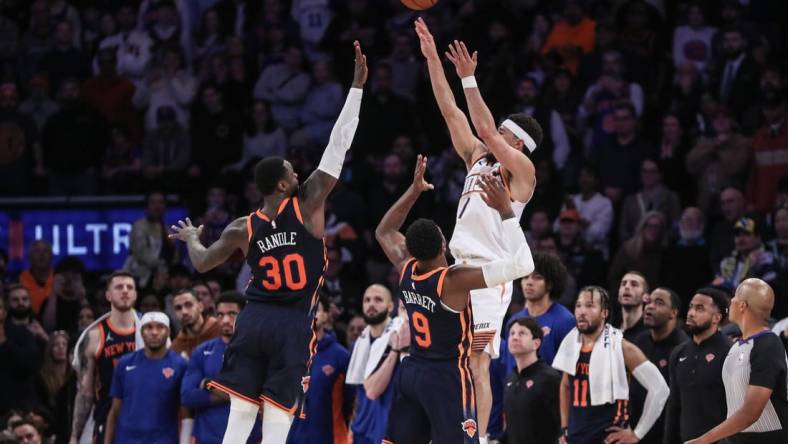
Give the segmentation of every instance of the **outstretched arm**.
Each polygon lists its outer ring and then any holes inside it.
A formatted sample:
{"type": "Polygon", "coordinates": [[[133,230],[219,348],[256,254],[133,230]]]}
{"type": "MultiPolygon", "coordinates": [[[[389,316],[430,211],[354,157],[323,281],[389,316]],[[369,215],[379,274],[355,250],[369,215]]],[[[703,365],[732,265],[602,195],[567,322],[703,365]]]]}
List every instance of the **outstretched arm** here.
{"type": "Polygon", "coordinates": [[[477,51],[471,56],[463,43],[455,41],[450,47],[446,55],[455,66],[458,74],[462,79],[471,78],[471,82],[465,79],[463,87],[472,121],[477,133],[490,151],[503,166],[512,173],[513,181],[518,185],[512,189],[516,200],[525,201],[530,198],[535,178],[535,169],[533,164],[523,152],[511,146],[498,131],[492,114],[483,99],[473,77],[477,63],[477,51]]]}
{"type": "Polygon", "coordinates": [[[483,144],[472,132],[467,118],[463,112],[456,104],[455,99],[445,75],[441,60],[437,52],[433,37],[423,19],[419,17],[415,22],[415,29],[419,39],[422,53],[427,61],[430,80],[433,92],[442,115],[448,127],[452,143],[459,156],[463,159],[467,166],[485,150],[483,144]]]}
{"type": "Polygon", "coordinates": [[[95,328],[88,332],[86,337],[77,353],[82,353],[82,358],[80,361],[81,367],[78,372],[78,390],[74,405],[74,411],[72,425],[72,435],[70,439],[70,444],[76,444],[80,438],[94,404],[96,363],[95,358],[98,346],[98,332],[95,328]]]}
{"type": "Polygon", "coordinates": [[[410,256],[406,247],[405,236],[399,231],[412,207],[422,192],[433,189],[433,185],[429,184],[424,178],[427,161],[426,156],[418,155],[412,184],[394,205],[384,215],[375,231],[376,239],[391,262],[400,271],[410,256]]]}
{"type": "Polygon", "coordinates": [[[488,263],[481,267],[461,266],[451,267],[447,273],[441,295],[443,302],[451,308],[457,311],[461,311],[467,306],[469,292],[474,289],[494,287],[526,275],[532,272],[534,268],[534,264],[531,252],[519,223],[512,210],[510,200],[501,180],[492,176],[480,176],[480,186],[483,192],[482,197],[487,205],[497,210],[503,221],[503,230],[504,242],[511,247],[510,251],[516,251],[515,256],[488,263]]]}
{"type": "Polygon", "coordinates": [[[355,63],[354,78],[345,103],[335,123],[322,158],[318,167],[306,180],[300,188],[301,207],[307,220],[305,222],[308,230],[317,238],[322,238],[324,233],[324,208],[325,202],[341,173],[346,153],[352,143],[358,124],[363,88],[367,78],[367,71],[366,56],[362,53],[359,41],[354,41],[355,63]]]}
{"type": "Polygon", "coordinates": [[[208,247],[203,246],[200,240],[200,236],[204,226],[194,227],[190,219],[179,220],[177,225],[171,225],[172,233],[168,236],[172,239],[177,239],[186,243],[190,259],[197,272],[204,273],[225,262],[237,249],[241,249],[245,255],[248,249],[249,235],[247,227],[247,215],[236,219],[224,229],[219,239],[208,247]]]}

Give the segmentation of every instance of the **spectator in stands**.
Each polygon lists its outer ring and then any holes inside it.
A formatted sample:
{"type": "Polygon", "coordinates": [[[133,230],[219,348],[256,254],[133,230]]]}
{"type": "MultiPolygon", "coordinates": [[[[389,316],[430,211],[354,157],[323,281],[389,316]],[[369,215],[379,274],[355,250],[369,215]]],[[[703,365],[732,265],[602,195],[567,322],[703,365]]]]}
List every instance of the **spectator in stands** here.
{"type": "Polygon", "coordinates": [[[200,94],[200,106],[196,108],[192,116],[191,135],[192,153],[189,171],[190,176],[203,180],[210,180],[214,177],[217,170],[239,160],[241,156],[242,144],[243,122],[237,111],[232,107],[226,104],[219,89],[214,85],[205,85],[200,94]],[[222,146],[221,150],[215,149],[222,146]]]}
{"type": "Polygon", "coordinates": [[[53,23],[49,16],[47,0],[35,0],[30,3],[29,16],[29,23],[23,23],[28,26],[27,30],[22,39],[21,45],[21,74],[24,76],[32,76],[36,73],[40,72],[39,67],[43,58],[52,49],[54,41],[53,34],[53,23]]]}
{"type": "Polygon", "coordinates": [[[187,367],[187,361],[167,347],[169,332],[169,318],[162,312],[145,313],[140,321],[144,349],[127,354],[120,358],[113,375],[110,393],[112,404],[107,420],[105,440],[105,444],[138,440],[142,442],[158,442],[170,444],[189,442],[193,421],[182,408],[179,408],[181,383],[187,367]],[[179,419],[182,438],[178,439],[179,419]]]}
{"type": "Polygon", "coordinates": [[[717,272],[721,260],[729,254],[734,248],[734,224],[746,215],[746,203],[743,192],[738,188],[731,185],[727,185],[720,191],[719,198],[719,204],[723,219],[714,226],[709,237],[710,255],[710,259],[715,270],[717,272]]]}
{"type": "Polygon", "coordinates": [[[38,155],[37,128],[32,118],[20,111],[18,90],[16,84],[9,82],[1,82],[0,87],[0,136],[5,140],[6,152],[0,162],[0,194],[6,195],[13,190],[17,193],[21,190],[26,190],[30,188],[35,167],[38,162],[38,155]]]}
{"type": "MultiPolygon", "coordinates": [[[[531,274],[521,279],[519,283],[525,298],[525,307],[520,311],[512,315],[507,325],[512,326],[515,321],[522,318],[532,318],[538,322],[543,332],[539,354],[540,359],[550,365],[564,337],[575,325],[575,320],[572,313],[557,301],[564,293],[566,282],[567,270],[557,256],[537,252],[534,256],[535,269],[531,274]]],[[[516,366],[515,359],[506,346],[501,346],[502,353],[501,358],[505,361],[506,375],[510,375],[516,366]]]]}
{"type": "Polygon", "coordinates": [[[50,295],[53,289],[54,275],[51,263],[53,255],[51,245],[44,240],[35,240],[29,244],[28,251],[29,268],[20,274],[19,279],[19,283],[26,288],[30,296],[32,310],[37,315],[40,313],[41,307],[44,302],[50,295]]]}
{"type": "Polygon", "coordinates": [[[646,330],[643,319],[643,310],[645,301],[649,298],[649,283],[644,275],[636,271],[628,271],[621,279],[618,289],[618,303],[621,308],[621,315],[617,324],[624,334],[625,339],[630,341],[646,330]]]}
{"type": "Polygon", "coordinates": [[[42,439],[41,433],[37,427],[31,422],[27,420],[22,420],[10,424],[11,427],[18,440],[19,444],[42,444],[43,440],[42,439]]]}
{"type": "Polygon", "coordinates": [[[157,51],[164,46],[178,46],[185,51],[186,59],[191,62],[193,58],[192,50],[191,33],[188,26],[188,19],[184,2],[179,1],[165,0],[153,2],[149,0],[145,0],[140,5],[139,16],[143,21],[140,26],[146,29],[153,43],[153,50],[157,51]]]}
{"type": "Polygon", "coordinates": [[[221,53],[225,50],[225,46],[228,30],[224,29],[217,9],[214,7],[204,12],[202,16],[202,21],[201,25],[197,31],[194,46],[194,59],[196,63],[206,60],[213,55],[221,53]]]}
{"type": "Polygon", "coordinates": [[[546,209],[551,219],[557,217],[565,194],[560,176],[552,159],[548,158],[535,159],[534,164],[536,169],[535,173],[537,178],[533,193],[529,203],[538,208],[542,208],[546,209]]]}
{"type": "Polygon", "coordinates": [[[32,309],[30,295],[26,288],[18,284],[11,284],[6,289],[7,298],[8,304],[7,311],[10,316],[7,321],[11,325],[26,328],[35,338],[40,350],[45,349],[50,337],[36,318],[32,309]]]}
{"type": "Polygon", "coordinates": [[[356,315],[351,318],[348,322],[345,334],[346,342],[346,346],[349,351],[354,349],[356,339],[361,335],[363,331],[366,326],[366,322],[362,316],[356,315]]]}
{"type": "MultiPolygon", "coordinates": [[[[548,236],[552,233],[552,225],[549,214],[546,210],[540,208],[536,208],[531,211],[530,217],[527,225],[528,227],[525,231],[526,238],[530,246],[531,245],[535,245],[539,240],[548,236]]],[[[524,216],[525,216],[527,212],[523,212],[524,216]]]]}
{"type": "Polygon", "coordinates": [[[702,74],[693,63],[687,62],[683,64],[674,66],[676,71],[670,94],[670,108],[678,117],[685,130],[695,138],[708,131],[705,120],[701,114],[703,99],[710,100],[711,96],[707,90],[702,74]]]}
{"type": "Polygon", "coordinates": [[[198,281],[193,284],[191,291],[203,307],[202,313],[204,318],[212,317],[215,316],[216,305],[215,301],[215,297],[210,288],[204,282],[198,281]]]}
{"type": "MultiPolygon", "coordinates": [[[[194,410],[195,416],[192,436],[194,444],[212,444],[220,442],[227,426],[229,410],[229,398],[223,392],[216,390],[209,391],[206,387],[208,382],[219,374],[227,346],[234,332],[236,318],[246,303],[240,294],[233,292],[228,292],[221,295],[217,301],[217,316],[221,334],[217,337],[202,343],[191,354],[181,388],[181,402],[184,407],[194,410]]],[[[248,442],[258,442],[260,438],[260,423],[258,420],[248,442]]]]}
{"type": "Polygon", "coordinates": [[[710,69],[710,89],[723,105],[734,111],[739,118],[749,106],[754,104],[758,97],[759,68],[756,63],[747,52],[748,46],[748,40],[741,28],[729,28],[721,31],[722,43],[722,49],[721,60],[717,61],[714,67],[710,69]]]}
{"type": "Polygon", "coordinates": [[[600,146],[596,155],[592,156],[592,161],[597,167],[602,193],[616,203],[621,202],[627,194],[637,192],[641,162],[648,150],[645,143],[638,134],[638,120],[634,105],[627,103],[622,103],[615,106],[612,113],[615,135],[613,139],[600,146]]]}
{"type": "Polygon", "coordinates": [[[707,64],[711,61],[712,53],[712,41],[717,31],[715,27],[707,25],[705,18],[706,14],[701,3],[690,3],[686,8],[686,24],[676,27],[673,33],[673,48],[672,53],[674,66],[680,66],[686,63],[693,63],[699,72],[704,72],[707,64]]]}
{"type": "Polygon", "coordinates": [[[126,130],[119,126],[113,126],[110,130],[110,143],[103,154],[101,169],[102,188],[107,192],[124,193],[138,190],[138,181],[141,168],[141,153],[138,145],[132,143],[126,130]]]}
{"type": "Polygon", "coordinates": [[[271,65],[263,69],[254,87],[254,97],[265,101],[271,104],[272,115],[277,124],[287,132],[291,132],[299,126],[299,116],[300,108],[308,92],[311,83],[309,74],[303,68],[303,52],[299,47],[290,45],[287,49],[283,62],[271,65]]]}
{"type": "Polygon", "coordinates": [[[361,444],[378,443],[386,433],[389,411],[393,400],[395,384],[391,383],[399,365],[401,352],[408,348],[410,340],[407,323],[401,317],[389,318],[394,308],[390,290],[379,284],[374,284],[366,289],[363,299],[363,316],[367,326],[355,342],[348,369],[347,384],[356,385],[356,402],[355,413],[351,428],[354,443],[361,444]]]}
{"type": "Polygon", "coordinates": [[[575,0],[569,0],[564,3],[563,19],[554,25],[542,50],[543,55],[554,50],[558,53],[566,66],[572,73],[576,73],[582,56],[592,51],[594,46],[596,22],[584,14],[582,2],[575,0]]]}
{"type": "Polygon", "coordinates": [[[353,391],[350,386],[345,386],[345,377],[350,359],[350,353],[338,342],[335,333],[326,330],[331,305],[327,298],[321,297],[318,302],[315,320],[317,342],[317,351],[311,363],[309,386],[309,396],[306,401],[306,410],[308,414],[306,419],[296,418],[292,426],[287,442],[295,444],[300,443],[331,444],[348,438],[348,421],[353,411],[353,391]]]}
{"type": "Polygon", "coordinates": [[[147,108],[145,116],[145,129],[149,131],[154,129],[158,126],[157,117],[158,109],[163,106],[168,106],[175,110],[177,120],[183,127],[188,128],[190,121],[189,109],[197,91],[197,81],[185,65],[183,52],[178,45],[162,47],[146,79],[138,83],[135,91],[134,104],[140,108],[147,108]]]}
{"type": "Polygon", "coordinates": [[[705,217],[699,208],[694,207],[685,208],[677,225],[677,230],[664,254],[660,281],[663,285],[676,291],[681,297],[686,298],[679,313],[684,314],[689,302],[688,298],[695,290],[709,283],[713,278],[714,274],[709,259],[709,248],[705,236],[705,217]]]}
{"type": "Polygon", "coordinates": [[[544,137],[536,155],[540,158],[551,158],[559,171],[563,170],[567,163],[572,149],[563,121],[557,111],[544,104],[540,97],[539,85],[535,79],[528,77],[519,82],[515,91],[516,103],[512,113],[525,113],[535,118],[541,126],[543,133],[550,137],[544,137]]]}
{"type": "MultiPolygon", "coordinates": [[[[643,323],[648,330],[640,334],[631,340],[659,370],[666,382],[670,385],[669,360],[673,349],[690,339],[679,324],[679,315],[682,304],[681,299],[675,291],[664,287],[660,287],[653,290],[649,295],[649,299],[644,308],[643,323]]],[[[630,387],[630,404],[632,408],[631,421],[637,423],[641,417],[646,395],[646,389],[635,380],[630,387]]],[[[663,444],[665,414],[665,410],[649,431],[640,441],[645,444],[663,444]]]]}
{"type": "Polygon", "coordinates": [[[36,125],[36,131],[41,132],[47,120],[60,109],[58,102],[50,98],[50,84],[45,75],[40,74],[31,78],[28,85],[29,97],[21,102],[19,107],[19,111],[32,118],[36,125]]]}
{"type": "Polygon", "coordinates": [[[687,155],[686,164],[686,169],[689,174],[696,177],[697,195],[698,205],[702,211],[708,212],[713,206],[717,199],[717,195],[724,185],[734,183],[743,183],[743,178],[746,173],[751,155],[750,148],[752,141],[739,133],[737,124],[730,113],[722,108],[715,112],[712,122],[712,135],[702,137],[687,155]]]}
{"type": "Polygon", "coordinates": [[[753,218],[742,217],[734,225],[734,241],[735,247],[732,253],[721,261],[719,271],[714,281],[714,285],[719,285],[732,292],[737,288],[742,281],[749,278],[758,278],[773,286],[778,282],[779,264],[776,258],[764,248],[762,241],[762,231],[760,226],[753,218]]]}
{"type": "Polygon", "coordinates": [[[142,141],[142,131],[140,117],[132,102],[135,91],[135,86],[131,81],[118,73],[116,51],[112,48],[105,48],[97,53],[98,74],[85,82],[82,87],[82,93],[86,104],[98,111],[110,125],[117,125],[127,131],[133,141],[138,142],[142,141]]]}
{"type": "Polygon", "coordinates": [[[161,269],[165,270],[173,255],[173,246],[171,240],[167,236],[164,218],[166,211],[166,199],[163,193],[159,191],[153,191],[146,196],[145,203],[146,208],[144,217],[134,222],[129,237],[129,254],[123,268],[133,273],[141,289],[147,286],[155,272],[161,269]]]}
{"type": "MultiPolygon", "coordinates": [[[[781,277],[781,281],[778,287],[783,289],[788,288],[788,205],[784,204],[776,209],[772,216],[773,224],[776,237],[766,243],[766,249],[774,256],[778,263],[780,268],[779,274],[781,277]]],[[[788,316],[788,300],[785,298],[778,298],[773,309],[776,318],[779,319],[788,316]]]]}
{"type": "Polygon", "coordinates": [[[79,80],[72,78],[67,78],[60,81],[59,97],[61,109],[48,120],[42,132],[43,162],[49,173],[49,191],[53,194],[91,194],[96,192],[97,169],[103,152],[109,141],[108,127],[106,121],[96,112],[85,105],[81,99],[79,80]],[[79,151],[73,148],[80,147],[79,151]]]}
{"type": "Polygon", "coordinates": [[[78,316],[78,327],[77,332],[80,334],[89,326],[95,321],[96,317],[94,308],[90,305],[84,305],[80,310],[78,316]]]}
{"type": "Polygon", "coordinates": [[[600,251],[589,246],[582,234],[582,219],[577,209],[566,209],[561,212],[558,219],[559,228],[556,237],[560,258],[576,281],[578,286],[583,287],[592,283],[604,281],[604,257],[600,251]]]}
{"type": "Polygon", "coordinates": [[[665,228],[673,227],[673,222],[679,219],[681,211],[681,207],[678,195],[663,184],[663,175],[659,163],[651,159],[644,159],[640,165],[640,181],[642,185],[642,190],[625,198],[620,211],[619,232],[619,239],[629,239],[635,234],[635,230],[645,214],[652,211],[658,211],[665,217],[665,228]]]}
{"type": "Polygon", "coordinates": [[[763,99],[761,105],[765,123],[754,135],[751,148],[753,157],[746,192],[747,201],[757,212],[768,212],[772,210],[776,195],[777,183],[781,177],[788,175],[788,162],[784,161],[788,154],[788,100],[783,80],[779,72],[770,70],[765,72],[761,85],[763,99]]]}
{"type": "MultiPolygon", "coordinates": [[[[615,103],[628,101],[631,105],[633,118],[639,118],[643,111],[643,89],[636,83],[627,81],[624,77],[624,57],[618,50],[608,50],[603,54],[601,75],[589,86],[584,95],[583,101],[578,110],[577,119],[579,123],[589,129],[585,139],[586,152],[593,154],[599,150],[598,146],[609,142],[619,136],[619,116],[614,116],[616,125],[612,126],[606,121],[620,108],[615,103]]],[[[634,125],[630,131],[634,132],[634,125]]]]}
{"type": "Polygon", "coordinates": [[[36,372],[40,369],[41,365],[42,350],[39,346],[34,336],[27,327],[14,325],[8,315],[8,309],[5,298],[0,298],[0,358],[4,364],[0,366],[0,389],[4,395],[0,397],[0,414],[4,414],[13,408],[30,409],[36,404],[34,382],[36,372]]]}
{"type": "Polygon", "coordinates": [[[578,178],[579,193],[569,196],[569,201],[564,205],[564,209],[571,209],[572,207],[578,211],[583,234],[588,246],[599,250],[607,258],[610,239],[609,235],[613,222],[613,207],[610,199],[604,196],[597,191],[598,178],[595,169],[585,164],[580,170],[578,178]]]}
{"type": "MultiPolygon", "coordinates": [[[[271,116],[271,110],[267,102],[260,100],[255,100],[247,120],[243,141],[243,150],[241,160],[237,163],[227,167],[227,171],[239,171],[246,168],[257,160],[271,156],[285,157],[287,150],[287,137],[284,131],[276,124],[271,116]]],[[[254,209],[258,208],[255,204],[254,209]]]]}
{"type": "Polygon", "coordinates": [[[344,92],[342,86],[332,78],[330,65],[326,62],[316,62],[313,66],[311,87],[307,94],[300,111],[299,118],[303,126],[291,139],[291,144],[301,147],[313,149],[317,147],[321,150],[328,142],[334,122],[340,111],[344,102],[344,92]]]}
{"type": "Polygon", "coordinates": [[[87,53],[78,48],[74,43],[79,36],[75,29],[74,23],[68,20],[61,19],[56,22],[52,49],[43,56],[37,68],[37,72],[43,71],[47,76],[53,87],[57,90],[61,88],[61,82],[66,79],[74,78],[85,81],[90,75],[90,59],[87,53]]]}
{"type": "Polygon", "coordinates": [[[70,333],[77,332],[77,320],[81,308],[86,302],[86,290],[83,278],[85,271],[85,267],[81,260],[73,256],[69,256],[60,260],[54,270],[53,287],[52,295],[42,305],[40,318],[44,327],[47,331],[64,330],[70,333]]]}
{"type": "Polygon", "coordinates": [[[661,139],[652,157],[659,165],[665,185],[676,193],[682,203],[695,202],[695,195],[691,177],[687,172],[686,165],[686,157],[692,145],[689,136],[686,132],[677,114],[670,113],[663,116],[661,130],[661,139]]]}
{"type": "Polygon", "coordinates": [[[398,32],[392,38],[392,50],[388,57],[384,58],[379,62],[388,64],[392,69],[391,77],[392,83],[392,91],[396,94],[414,100],[414,96],[422,69],[421,61],[416,57],[413,39],[409,29],[405,32],[398,32]]]}
{"type": "Polygon", "coordinates": [[[667,228],[664,215],[657,211],[650,211],[643,216],[634,235],[623,243],[611,262],[608,273],[608,281],[610,288],[614,288],[626,271],[633,270],[641,272],[649,282],[657,282],[661,272],[662,259],[667,243],[667,228]]]}
{"type": "Polygon", "coordinates": [[[37,390],[40,405],[50,412],[54,420],[49,429],[57,438],[57,442],[67,442],[70,436],[71,428],[70,413],[72,409],[72,402],[77,390],[76,383],[76,375],[69,361],[69,334],[62,331],[57,331],[52,334],[43,357],[43,365],[37,379],[37,390]]]}
{"type": "Polygon", "coordinates": [[[181,326],[181,330],[172,342],[171,350],[187,359],[198,345],[204,342],[215,338],[221,334],[221,324],[213,317],[207,317],[203,316],[203,305],[197,298],[192,290],[186,289],[181,290],[176,290],[173,294],[173,306],[176,318],[181,326]]]}
{"type": "Polygon", "coordinates": [[[112,48],[116,51],[117,72],[135,81],[140,81],[145,77],[151,61],[153,42],[145,31],[137,27],[137,15],[131,4],[122,3],[117,6],[115,17],[117,25],[117,33],[101,40],[99,44],[99,49],[112,48]]]}
{"type": "Polygon", "coordinates": [[[156,113],[157,128],[148,131],[144,141],[142,156],[142,174],[151,185],[161,186],[171,189],[181,189],[185,174],[190,162],[192,149],[190,135],[178,121],[175,110],[169,106],[161,106],[156,113]]]}

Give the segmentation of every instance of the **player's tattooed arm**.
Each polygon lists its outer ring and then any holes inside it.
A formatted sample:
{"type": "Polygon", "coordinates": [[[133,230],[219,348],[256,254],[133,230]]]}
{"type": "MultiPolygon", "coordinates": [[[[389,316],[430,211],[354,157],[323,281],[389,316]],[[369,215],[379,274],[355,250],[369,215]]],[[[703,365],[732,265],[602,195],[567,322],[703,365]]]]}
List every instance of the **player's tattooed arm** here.
{"type": "Polygon", "coordinates": [[[410,256],[406,247],[405,236],[399,231],[406,219],[412,207],[423,192],[434,189],[433,185],[428,183],[424,177],[426,170],[427,156],[418,155],[412,184],[394,205],[384,215],[375,231],[376,239],[391,262],[400,271],[410,256]]]}
{"type": "Polygon", "coordinates": [[[455,149],[467,166],[478,156],[485,151],[485,147],[472,131],[466,115],[457,105],[452,91],[446,78],[442,62],[438,54],[433,37],[426,23],[421,17],[415,20],[415,29],[420,42],[420,47],[427,63],[432,90],[441,113],[448,127],[452,143],[455,149]]]}
{"type": "Polygon", "coordinates": [[[95,328],[88,332],[86,339],[81,344],[79,352],[82,356],[80,360],[80,368],[78,374],[78,389],[75,401],[70,443],[74,444],[78,442],[86,424],[92,408],[94,404],[95,373],[96,369],[95,355],[98,344],[98,332],[95,328]]]}
{"type": "Polygon", "coordinates": [[[190,260],[197,271],[203,274],[228,260],[236,250],[241,249],[243,253],[247,253],[250,234],[247,225],[247,215],[233,220],[223,231],[219,239],[208,247],[203,246],[200,240],[200,236],[203,230],[203,225],[195,227],[188,217],[171,226],[172,231],[169,235],[169,239],[177,239],[186,243],[190,260]]]}

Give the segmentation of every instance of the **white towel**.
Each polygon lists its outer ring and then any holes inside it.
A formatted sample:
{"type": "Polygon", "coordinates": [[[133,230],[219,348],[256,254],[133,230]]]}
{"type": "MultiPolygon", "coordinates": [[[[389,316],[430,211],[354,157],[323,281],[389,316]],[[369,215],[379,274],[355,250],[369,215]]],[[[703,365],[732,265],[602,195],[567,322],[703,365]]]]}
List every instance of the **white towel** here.
{"type": "MultiPolygon", "coordinates": [[[[623,333],[609,324],[606,324],[593,349],[589,365],[589,377],[591,405],[600,405],[612,403],[616,400],[628,400],[628,383],[622,348],[623,333]]],[[[564,338],[553,361],[553,367],[570,375],[575,375],[576,365],[582,346],[582,342],[578,329],[574,328],[564,338]]]]}
{"type": "Polygon", "coordinates": [[[366,327],[355,343],[348,368],[345,383],[352,385],[363,384],[366,379],[375,371],[389,343],[391,334],[401,328],[403,321],[400,317],[396,317],[390,320],[380,337],[371,343],[370,326],[366,327]]]}

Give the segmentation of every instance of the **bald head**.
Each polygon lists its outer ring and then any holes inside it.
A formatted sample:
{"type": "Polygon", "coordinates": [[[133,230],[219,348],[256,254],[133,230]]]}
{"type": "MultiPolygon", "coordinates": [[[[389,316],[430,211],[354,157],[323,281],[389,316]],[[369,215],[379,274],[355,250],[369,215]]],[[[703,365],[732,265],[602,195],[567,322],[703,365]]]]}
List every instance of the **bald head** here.
{"type": "Polygon", "coordinates": [[[774,292],[770,285],[760,279],[755,278],[751,278],[743,281],[738,287],[735,294],[736,299],[746,303],[755,318],[766,323],[770,316],[774,305],[775,297],[774,292]]]}

